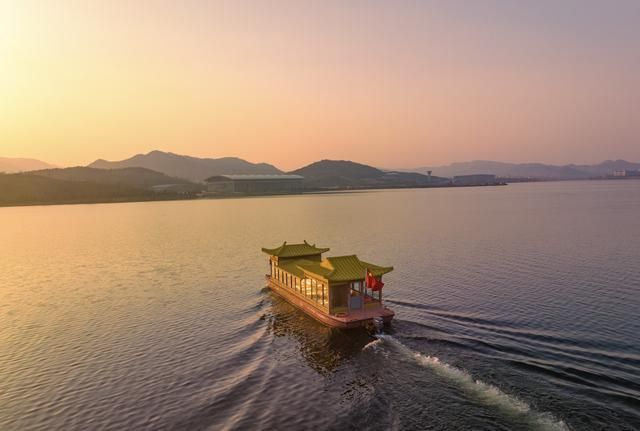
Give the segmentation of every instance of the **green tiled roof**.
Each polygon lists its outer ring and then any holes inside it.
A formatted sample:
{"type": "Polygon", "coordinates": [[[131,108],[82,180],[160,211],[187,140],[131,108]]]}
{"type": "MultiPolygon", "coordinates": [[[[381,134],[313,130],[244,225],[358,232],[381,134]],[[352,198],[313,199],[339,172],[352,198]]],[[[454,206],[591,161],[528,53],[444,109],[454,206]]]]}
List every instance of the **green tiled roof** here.
{"type": "Polygon", "coordinates": [[[320,265],[331,271],[326,278],[331,281],[346,281],[361,280],[365,278],[365,271],[368,270],[375,276],[380,276],[393,270],[393,267],[384,267],[362,261],[355,255],[347,255],[349,256],[330,257],[326,258],[320,265]]]}
{"type": "Polygon", "coordinates": [[[279,267],[283,270],[301,278],[308,274],[314,276],[325,279],[331,282],[345,282],[365,279],[365,271],[368,270],[375,276],[380,276],[393,270],[393,267],[384,267],[362,261],[355,255],[348,256],[328,257],[321,262],[317,262],[304,259],[300,259],[280,264],[279,267]]]}
{"type": "Polygon", "coordinates": [[[301,257],[317,255],[329,251],[329,248],[319,248],[314,245],[309,244],[305,241],[301,244],[289,244],[285,241],[281,246],[273,249],[265,248],[261,248],[264,253],[282,258],[301,257]]]}

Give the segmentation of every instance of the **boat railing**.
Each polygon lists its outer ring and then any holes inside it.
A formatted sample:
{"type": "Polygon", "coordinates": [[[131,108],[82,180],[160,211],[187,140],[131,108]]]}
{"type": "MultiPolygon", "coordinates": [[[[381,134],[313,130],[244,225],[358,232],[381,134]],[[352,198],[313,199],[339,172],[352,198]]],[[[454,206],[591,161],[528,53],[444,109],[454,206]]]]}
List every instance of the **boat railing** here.
{"type": "Polygon", "coordinates": [[[329,312],[328,300],[326,305],[321,304],[305,295],[303,295],[301,291],[280,281],[276,278],[270,275],[269,276],[269,281],[279,287],[283,289],[296,295],[296,297],[301,299],[318,309],[326,313],[330,313],[329,312]]]}

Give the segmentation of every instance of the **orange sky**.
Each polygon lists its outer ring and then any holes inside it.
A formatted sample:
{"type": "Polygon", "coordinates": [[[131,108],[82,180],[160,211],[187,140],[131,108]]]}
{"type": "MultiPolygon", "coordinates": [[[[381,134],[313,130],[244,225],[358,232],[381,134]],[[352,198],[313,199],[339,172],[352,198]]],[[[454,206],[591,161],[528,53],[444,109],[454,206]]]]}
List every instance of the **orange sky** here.
{"type": "Polygon", "coordinates": [[[350,159],[383,167],[414,167],[474,159],[589,163],[609,158],[640,159],[640,2],[620,0],[613,6],[597,1],[532,2],[528,5],[496,1],[404,2],[361,1],[337,2],[275,1],[271,2],[79,1],[0,0],[0,156],[37,158],[60,165],[87,164],[97,158],[116,160],[155,149],[206,157],[236,156],[289,169],[323,158],[350,159]]]}

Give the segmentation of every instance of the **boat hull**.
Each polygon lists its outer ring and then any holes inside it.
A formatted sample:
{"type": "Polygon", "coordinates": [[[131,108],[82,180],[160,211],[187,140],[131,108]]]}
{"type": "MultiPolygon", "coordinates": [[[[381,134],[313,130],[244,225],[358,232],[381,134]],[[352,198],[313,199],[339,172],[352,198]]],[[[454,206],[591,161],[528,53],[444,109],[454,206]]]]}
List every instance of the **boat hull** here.
{"type": "Polygon", "coordinates": [[[294,306],[300,309],[318,321],[328,326],[344,329],[362,327],[372,323],[374,319],[378,318],[382,319],[384,323],[388,323],[394,318],[394,312],[384,306],[376,309],[353,311],[347,315],[343,316],[336,316],[327,313],[310,304],[304,299],[291,292],[286,288],[281,286],[267,275],[268,287],[274,292],[294,306]]]}

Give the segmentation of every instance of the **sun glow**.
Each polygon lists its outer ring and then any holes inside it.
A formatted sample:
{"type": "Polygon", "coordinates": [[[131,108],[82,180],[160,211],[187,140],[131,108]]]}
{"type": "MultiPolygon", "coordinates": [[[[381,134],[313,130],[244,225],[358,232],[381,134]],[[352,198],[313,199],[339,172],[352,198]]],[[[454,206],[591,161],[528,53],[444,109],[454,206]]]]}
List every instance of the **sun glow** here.
{"type": "Polygon", "coordinates": [[[40,158],[59,165],[86,164],[97,158],[119,159],[156,149],[207,157],[235,156],[273,163],[288,170],[322,158],[350,159],[383,167],[408,167],[473,159],[553,162],[596,162],[609,157],[640,158],[638,121],[634,118],[639,64],[627,53],[637,51],[636,7],[598,19],[599,26],[616,26],[607,38],[595,40],[588,24],[602,12],[596,7],[569,8],[557,6],[557,23],[542,22],[537,10],[501,11],[468,4],[466,8],[375,4],[364,7],[328,2],[312,9],[284,0],[266,6],[233,2],[140,2],[0,0],[0,155],[40,158]],[[602,143],[615,141],[615,153],[602,143]]]}

